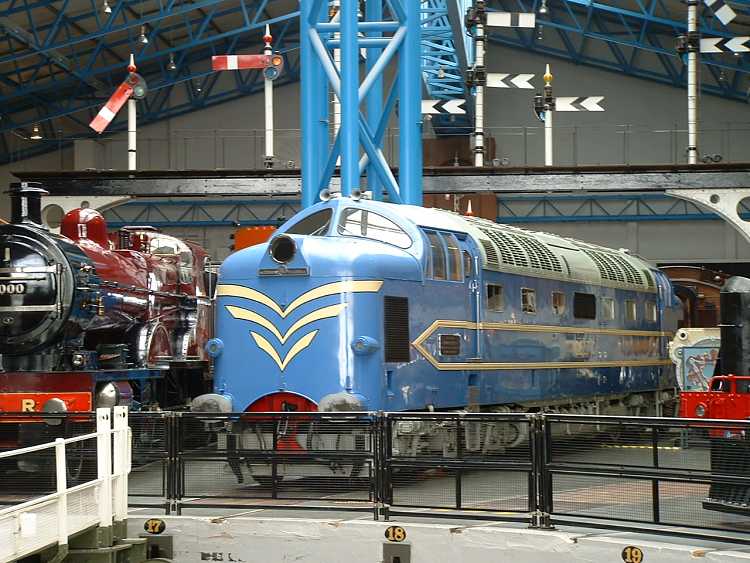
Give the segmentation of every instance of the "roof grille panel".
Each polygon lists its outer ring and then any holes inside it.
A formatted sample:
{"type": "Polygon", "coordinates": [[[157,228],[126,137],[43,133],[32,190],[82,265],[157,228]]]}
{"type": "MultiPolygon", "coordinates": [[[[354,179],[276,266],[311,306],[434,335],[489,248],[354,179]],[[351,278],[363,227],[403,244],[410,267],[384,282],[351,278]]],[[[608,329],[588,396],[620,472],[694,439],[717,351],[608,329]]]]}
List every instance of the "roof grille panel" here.
{"type": "Polygon", "coordinates": [[[489,240],[483,239],[479,239],[479,240],[483,247],[487,258],[487,264],[497,267],[499,266],[499,260],[497,252],[492,244],[489,240]]]}
{"type": "Polygon", "coordinates": [[[627,260],[621,256],[614,254],[584,248],[583,251],[593,260],[600,272],[602,279],[626,284],[644,286],[643,278],[636,268],[627,260]]]}

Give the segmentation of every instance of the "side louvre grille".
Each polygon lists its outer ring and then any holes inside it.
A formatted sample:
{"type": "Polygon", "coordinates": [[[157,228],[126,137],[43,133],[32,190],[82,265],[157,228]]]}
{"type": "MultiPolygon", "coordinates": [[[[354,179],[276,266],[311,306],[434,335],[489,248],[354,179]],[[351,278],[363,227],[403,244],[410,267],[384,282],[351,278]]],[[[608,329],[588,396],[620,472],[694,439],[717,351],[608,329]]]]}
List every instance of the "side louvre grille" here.
{"type": "Polygon", "coordinates": [[[408,298],[389,296],[384,296],[384,338],[385,342],[384,349],[386,362],[406,362],[410,361],[409,314],[408,307],[408,298]]]}

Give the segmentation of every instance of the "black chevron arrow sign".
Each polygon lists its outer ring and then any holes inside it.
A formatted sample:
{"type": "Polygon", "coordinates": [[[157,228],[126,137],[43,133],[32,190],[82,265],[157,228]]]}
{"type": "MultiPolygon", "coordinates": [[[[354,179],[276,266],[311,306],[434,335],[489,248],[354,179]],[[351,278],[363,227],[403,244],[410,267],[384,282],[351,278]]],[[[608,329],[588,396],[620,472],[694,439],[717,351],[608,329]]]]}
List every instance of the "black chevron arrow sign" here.
{"type": "Polygon", "coordinates": [[[585,111],[604,111],[604,108],[599,105],[604,99],[604,96],[587,96],[583,97],[559,97],[555,98],[555,111],[566,111],[570,112],[585,111]]]}
{"type": "Polygon", "coordinates": [[[454,99],[452,100],[422,100],[422,114],[465,114],[466,110],[462,106],[466,100],[458,99],[454,99]]]}
{"type": "Polygon", "coordinates": [[[750,52],[750,48],[746,45],[750,40],[750,36],[739,36],[730,38],[704,38],[700,40],[700,49],[701,53],[739,53],[750,52]]]}

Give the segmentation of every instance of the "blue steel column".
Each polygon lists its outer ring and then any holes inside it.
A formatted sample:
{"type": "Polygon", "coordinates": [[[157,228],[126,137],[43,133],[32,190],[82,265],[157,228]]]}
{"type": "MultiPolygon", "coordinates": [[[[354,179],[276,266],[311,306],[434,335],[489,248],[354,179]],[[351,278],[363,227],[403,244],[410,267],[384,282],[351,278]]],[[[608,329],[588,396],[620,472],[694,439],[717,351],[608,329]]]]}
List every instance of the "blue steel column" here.
{"type": "MultiPolygon", "coordinates": [[[[373,84],[366,98],[367,121],[372,131],[376,132],[379,126],[379,122],[383,112],[383,78],[381,73],[373,84]]],[[[383,187],[372,162],[367,168],[367,177],[368,189],[372,192],[373,200],[381,200],[383,187]]],[[[383,16],[383,0],[366,0],[366,22],[382,21],[383,16]]],[[[366,52],[367,57],[366,66],[368,72],[372,69],[381,53],[382,48],[368,48],[366,52]]],[[[378,31],[374,30],[367,36],[377,38],[383,35],[378,31]]]]}
{"type": "MultiPolygon", "coordinates": [[[[319,99],[325,90],[313,85],[318,85],[327,83],[320,61],[311,44],[309,35],[315,23],[319,18],[319,14],[313,14],[313,10],[321,10],[321,3],[310,0],[303,0],[300,4],[300,50],[301,81],[303,93],[301,97],[301,110],[302,200],[303,207],[309,207],[317,202],[321,175],[321,162],[324,158],[324,153],[327,143],[321,144],[319,139],[320,119],[320,107],[326,105],[326,100],[319,99]]],[[[326,125],[322,123],[324,132],[326,125]]]]}
{"type": "Polygon", "coordinates": [[[402,200],[405,204],[423,205],[422,190],[422,138],[420,57],[421,53],[420,36],[421,31],[420,4],[419,0],[406,0],[403,4],[406,20],[407,33],[400,53],[398,69],[399,75],[399,182],[402,200]]]}
{"type": "Polygon", "coordinates": [[[341,97],[342,113],[340,133],[341,137],[341,192],[343,196],[351,196],[353,189],[359,189],[360,184],[359,163],[359,114],[358,107],[359,67],[358,63],[359,55],[357,32],[358,24],[358,0],[342,0],[340,21],[341,31],[341,97]]]}

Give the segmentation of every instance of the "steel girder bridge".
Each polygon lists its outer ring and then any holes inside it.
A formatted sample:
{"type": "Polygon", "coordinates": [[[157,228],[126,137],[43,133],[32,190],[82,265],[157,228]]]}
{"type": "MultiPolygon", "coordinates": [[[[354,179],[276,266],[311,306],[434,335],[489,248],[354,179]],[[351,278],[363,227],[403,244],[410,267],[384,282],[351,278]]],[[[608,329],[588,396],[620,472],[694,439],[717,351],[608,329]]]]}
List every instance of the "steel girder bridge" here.
{"type": "MultiPolygon", "coordinates": [[[[123,77],[125,61],[132,50],[151,91],[141,106],[140,124],[151,123],[259,92],[262,88],[262,76],[256,70],[218,75],[210,71],[211,54],[259,51],[264,25],[271,24],[275,47],[285,58],[285,70],[279,84],[299,80],[299,3],[288,0],[3,0],[0,15],[2,42],[0,49],[0,164],[55,149],[90,134],[86,125],[123,77]],[[30,140],[35,125],[44,139],[36,142],[30,140]]],[[[607,4],[590,0],[546,0],[544,12],[541,0],[490,0],[489,9],[537,12],[537,30],[494,30],[488,35],[494,43],[681,87],[685,82],[685,68],[674,48],[675,36],[685,33],[685,6],[677,0],[621,0],[607,4]]],[[[445,126],[470,128],[473,109],[472,96],[465,84],[465,71],[472,64],[473,50],[462,20],[470,0],[420,0],[422,23],[422,75],[425,98],[466,100],[467,115],[432,120],[436,132],[445,126]]],[[[703,91],[735,100],[748,100],[748,55],[735,56],[715,55],[703,57],[703,91]]],[[[718,38],[749,34],[750,0],[729,0],[739,17],[726,28],[704,7],[700,22],[703,34],[718,38]]],[[[124,130],[124,120],[117,120],[109,132],[124,130]]]]}

